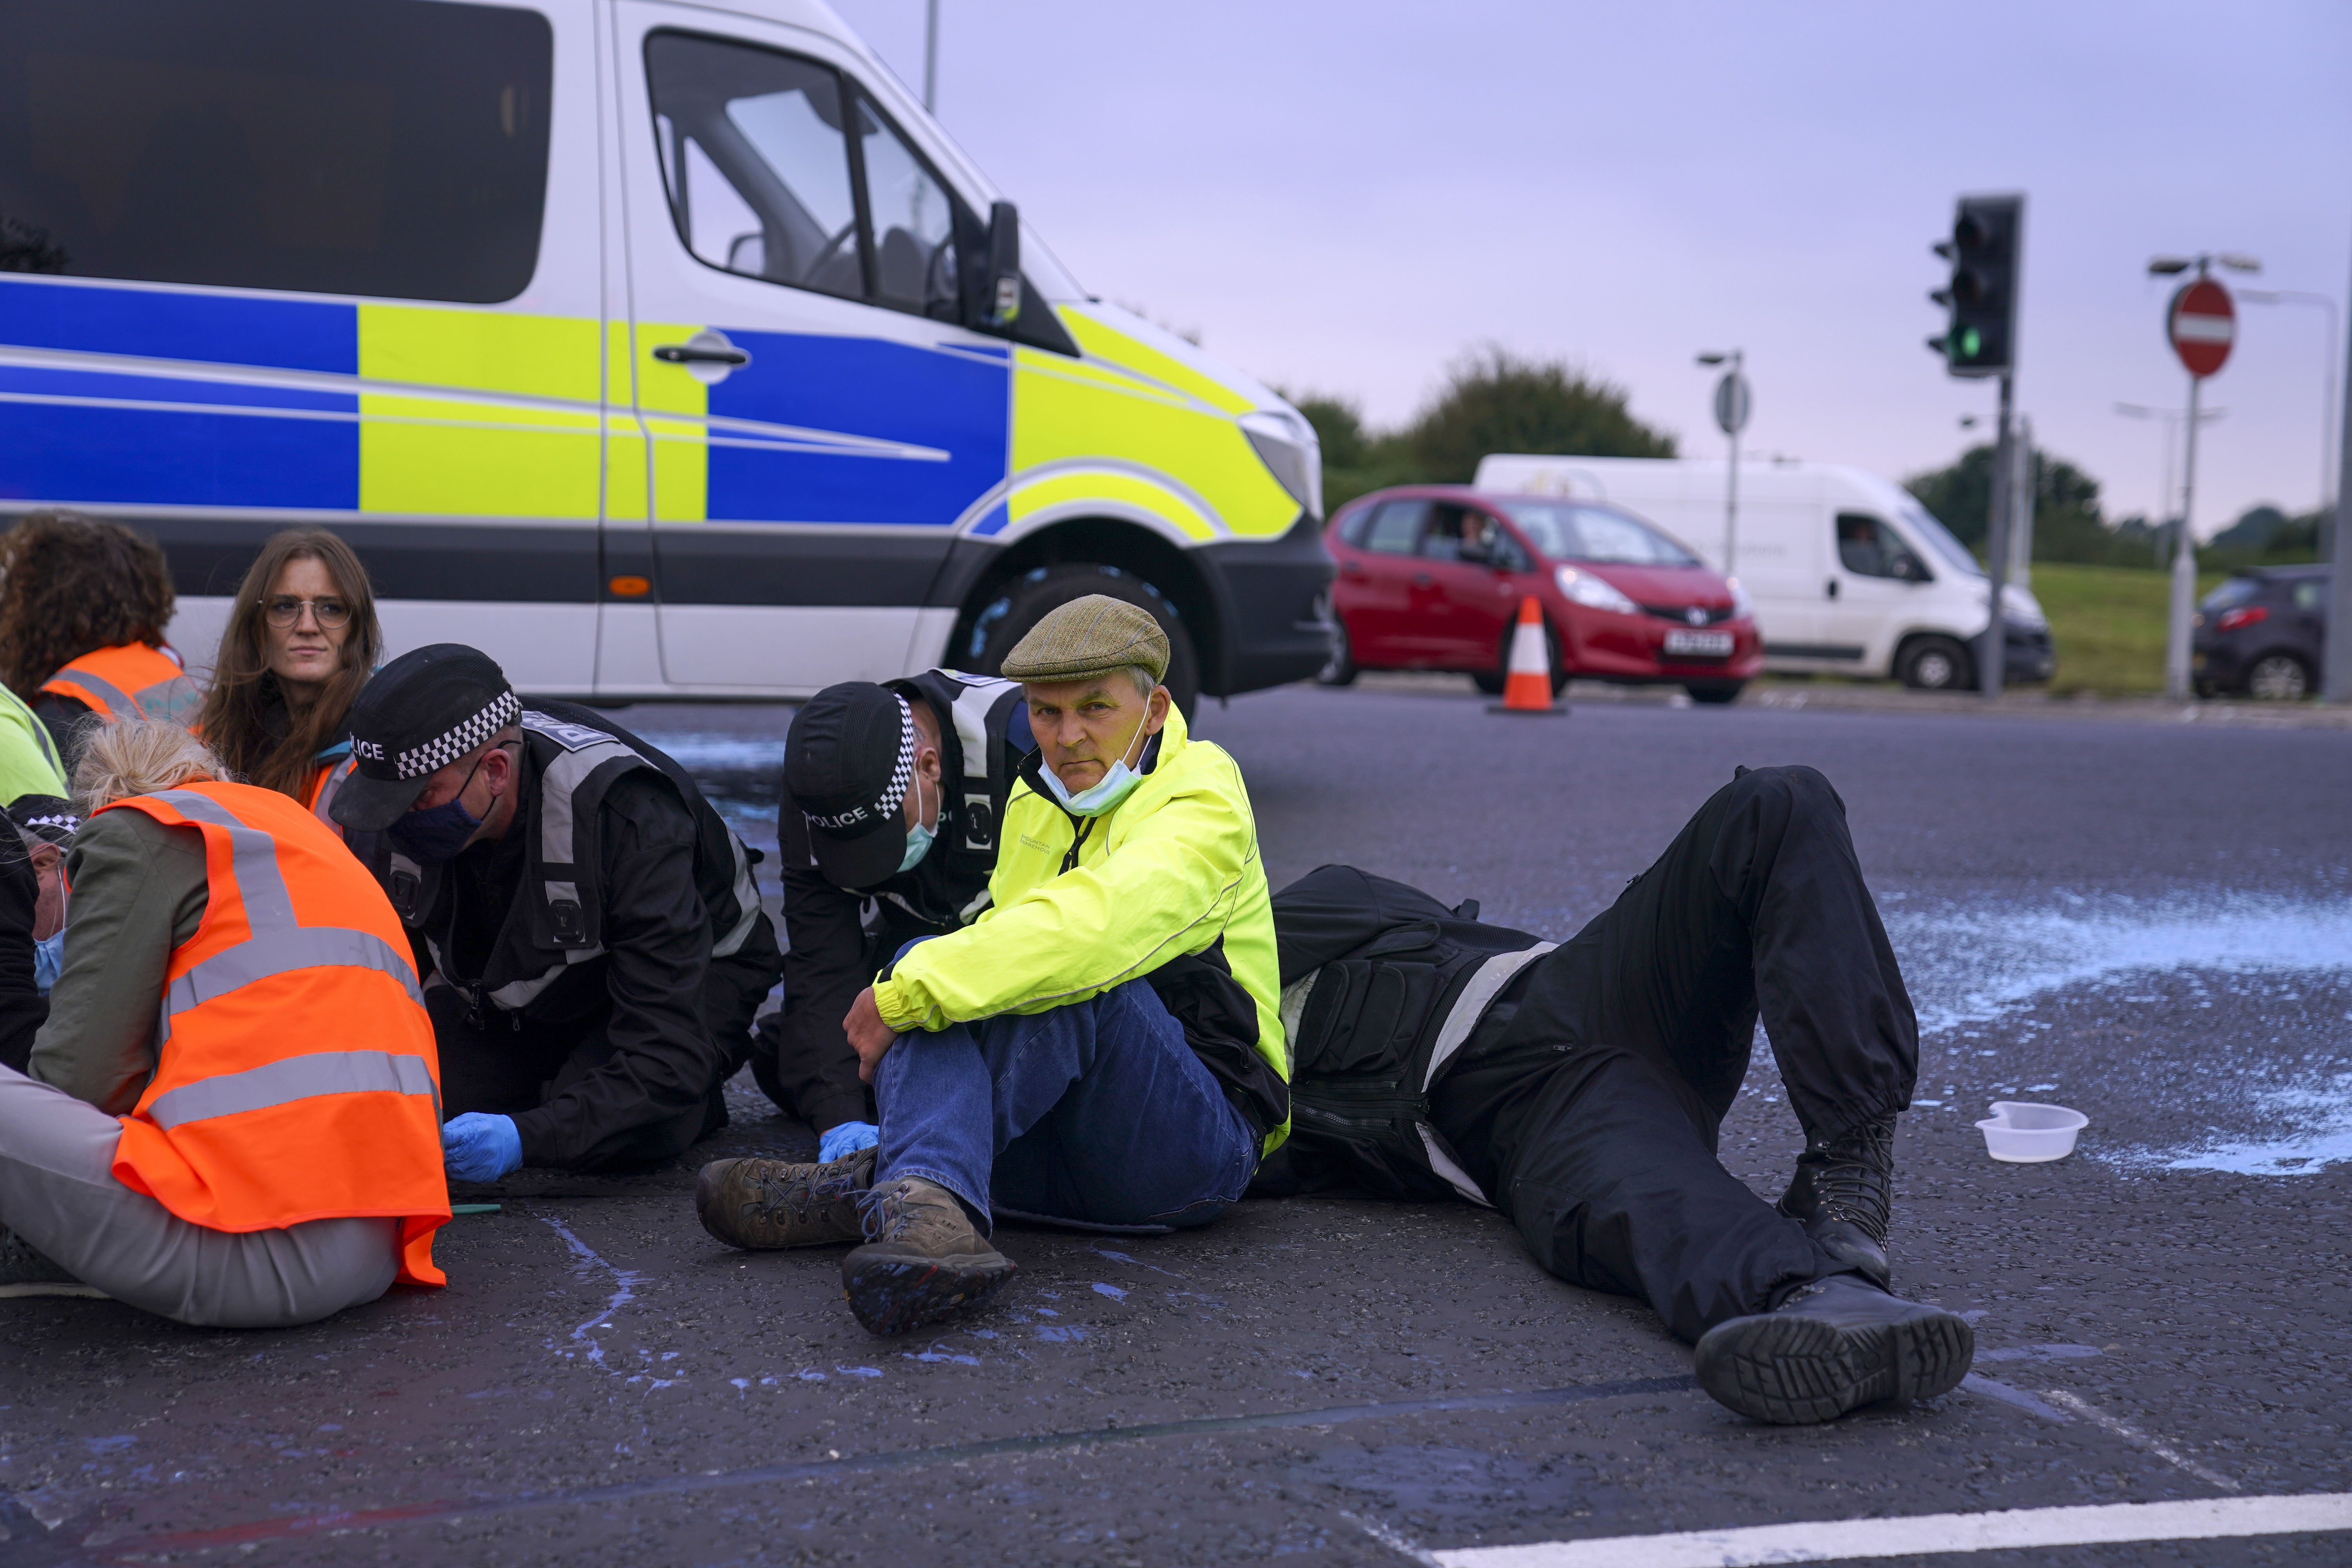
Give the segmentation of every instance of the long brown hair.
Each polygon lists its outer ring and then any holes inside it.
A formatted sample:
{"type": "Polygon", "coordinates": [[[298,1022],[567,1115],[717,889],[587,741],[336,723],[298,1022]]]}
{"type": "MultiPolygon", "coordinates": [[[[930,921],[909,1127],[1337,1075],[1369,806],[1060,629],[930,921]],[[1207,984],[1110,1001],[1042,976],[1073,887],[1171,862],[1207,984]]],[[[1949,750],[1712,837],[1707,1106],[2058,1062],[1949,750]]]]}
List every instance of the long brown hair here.
{"type": "Polygon", "coordinates": [[[350,708],[381,656],[383,641],[369,575],[351,547],[330,531],[297,528],[270,538],[246,574],[226,625],[197,728],[232,772],[260,787],[303,798],[320,751],[340,741],[350,708]],[[273,736],[267,718],[274,699],[282,700],[268,664],[263,604],[287,563],[302,558],[319,561],[352,612],[338,670],[327,679],[314,704],[298,715],[288,706],[291,730],[281,738],[273,736]]]}
{"type": "Polygon", "coordinates": [[[0,537],[0,681],[27,703],[35,700],[42,684],[71,660],[98,649],[138,643],[159,647],[176,603],[165,557],[154,542],[121,524],[64,510],[30,512],[0,537]]]}

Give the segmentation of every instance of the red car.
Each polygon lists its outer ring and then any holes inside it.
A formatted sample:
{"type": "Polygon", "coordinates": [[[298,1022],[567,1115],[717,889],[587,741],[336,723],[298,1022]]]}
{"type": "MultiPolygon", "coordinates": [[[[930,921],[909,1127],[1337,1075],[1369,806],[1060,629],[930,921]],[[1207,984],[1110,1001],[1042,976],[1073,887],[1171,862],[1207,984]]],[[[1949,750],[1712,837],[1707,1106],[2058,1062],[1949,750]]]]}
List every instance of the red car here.
{"type": "Polygon", "coordinates": [[[1536,597],[1545,620],[1556,690],[1570,678],[1681,685],[1699,702],[1730,702],[1763,666],[1762,647],[1747,594],[1654,526],[1618,508],[1588,500],[1482,492],[1460,486],[1415,486],[1380,490],[1342,507],[1327,526],[1326,543],[1339,568],[1331,592],[1334,653],[1320,679],[1344,685],[1360,669],[1432,669],[1468,673],[1484,691],[1500,692],[1512,628],[1525,597],[1536,597]]]}

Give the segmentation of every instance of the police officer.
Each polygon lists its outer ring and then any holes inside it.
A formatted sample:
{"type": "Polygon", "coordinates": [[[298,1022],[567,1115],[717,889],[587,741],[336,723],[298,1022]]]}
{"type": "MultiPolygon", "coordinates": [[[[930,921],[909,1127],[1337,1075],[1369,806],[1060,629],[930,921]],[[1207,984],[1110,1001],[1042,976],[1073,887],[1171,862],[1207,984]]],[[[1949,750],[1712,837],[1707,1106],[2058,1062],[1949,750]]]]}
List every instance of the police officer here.
{"type": "Polygon", "coordinates": [[[750,855],[675,761],[590,710],[553,701],[526,711],[496,663],[471,647],[440,643],[390,662],[362,689],[350,714],[355,770],[338,791],[331,813],[385,889],[414,940],[442,1063],[447,1170],[464,1180],[493,1180],[524,1164],[588,1170],[672,1158],[726,1122],[720,1087],[748,1054],[751,1018],[782,968],[772,925],[758,903],[750,855]]]}
{"type": "Polygon", "coordinates": [[[828,687],[799,710],[788,735],[779,825],[786,937],[784,1007],[761,1021],[751,1056],[754,1076],[772,1100],[818,1130],[826,1160],[871,1145],[876,1137],[872,1102],[842,1024],[856,996],[905,942],[968,926],[987,906],[999,825],[1023,758],[1034,744],[1018,682],[935,669],[886,685],[857,681],[828,687]]]}

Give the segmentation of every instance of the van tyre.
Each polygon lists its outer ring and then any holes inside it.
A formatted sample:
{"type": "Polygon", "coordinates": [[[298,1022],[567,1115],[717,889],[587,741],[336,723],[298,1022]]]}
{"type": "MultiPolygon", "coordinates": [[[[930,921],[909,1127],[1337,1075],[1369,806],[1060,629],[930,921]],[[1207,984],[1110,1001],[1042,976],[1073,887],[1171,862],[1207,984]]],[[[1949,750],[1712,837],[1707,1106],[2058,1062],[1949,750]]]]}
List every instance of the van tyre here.
{"type": "Polygon", "coordinates": [[[1967,648],[1952,637],[1929,636],[1918,637],[1906,645],[1897,662],[1896,676],[1903,685],[1916,690],[1955,690],[1971,689],[1975,686],[1973,662],[1967,648]]]}
{"type": "Polygon", "coordinates": [[[1196,715],[1200,687],[1200,668],[1192,639],[1172,604],[1158,588],[1122,568],[1092,564],[1062,564],[1037,567],[1003,584],[970,616],[968,633],[954,639],[950,661],[972,673],[996,675],[1012,648],[1048,613],[1080,597],[1099,594],[1133,605],[1151,615],[1170,640],[1171,658],[1163,681],[1176,705],[1189,719],[1196,715]]]}
{"type": "Polygon", "coordinates": [[[1331,622],[1329,658],[1316,678],[1318,683],[1328,687],[1345,687],[1352,684],[1360,672],[1352,656],[1352,646],[1344,624],[1335,614],[1331,622]]]}

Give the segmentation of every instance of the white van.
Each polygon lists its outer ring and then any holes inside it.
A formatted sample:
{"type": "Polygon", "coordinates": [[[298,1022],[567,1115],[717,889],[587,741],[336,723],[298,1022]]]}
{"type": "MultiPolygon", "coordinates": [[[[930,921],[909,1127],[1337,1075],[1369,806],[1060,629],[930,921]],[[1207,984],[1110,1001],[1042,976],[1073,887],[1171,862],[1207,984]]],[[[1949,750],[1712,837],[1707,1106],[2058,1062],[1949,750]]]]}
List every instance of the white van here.
{"type": "MultiPolygon", "coordinates": [[[[1734,539],[1726,540],[1726,464],[1723,460],[1616,458],[1497,454],[1482,459],[1473,482],[1482,490],[1581,497],[1619,505],[1658,524],[1746,589],[1753,601],[1769,669],[1895,678],[1925,689],[1972,686],[1990,601],[1987,576],[1968,550],[1906,489],[1881,476],[1850,466],[1801,462],[1742,462],[1734,539]]],[[[2055,665],[2046,618],[2028,590],[2012,584],[2005,589],[2006,684],[2047,679],[2055,665]]]]}
{"type": "Polygon", "coordinates": [[[1080,289],[891,73],[821,0],[383,0],[362,5],[301,0],[0,0],[0,517],[67,505],[131,523],[166,547],[181,595],[175,645],[206,665],[238,579],[269,533],[304,523],[341,532],[371,570],[392,651],[446,638],[483,647],[526,691],[593,699],[800,697],[844,678],[888,679],[940,662],[984,672],[1045,609],[1090,590],[1142,604],[1170,630],[1177,691],[1235,692],[1311,676],[1328,658],[1318,452],[1311,426],[1263,384],[1080,289]]]}

